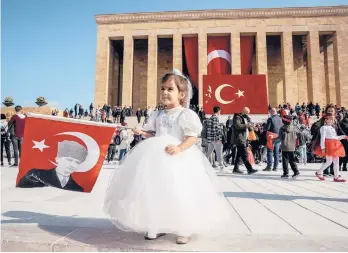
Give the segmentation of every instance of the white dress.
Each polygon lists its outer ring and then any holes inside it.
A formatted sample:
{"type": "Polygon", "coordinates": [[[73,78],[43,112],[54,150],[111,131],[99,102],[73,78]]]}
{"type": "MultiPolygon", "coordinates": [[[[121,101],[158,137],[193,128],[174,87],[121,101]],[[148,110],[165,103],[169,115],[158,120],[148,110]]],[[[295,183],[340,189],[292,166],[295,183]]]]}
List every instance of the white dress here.
{"type": "Polygon", "coordinates": [[[192,110],[180,107],[172,110],[168,115],[163,112],[153,112],[143,130],[156,132],[155,137],[144,140],[128,153],[124,162],[112,177],[106,194],[104,210],[110,217],[112,222],[120,229],[125,231],[167,233],[171,233],[182,236],[190,236],[194,234],[219,235],[225,232],[230,225],[231,209],[230,205],[223,195],[217,191],[214,183],[216,176],[211,165],[199,148],[195,145],[183,152],[172,156],[165,153],[165,147],[171,144],[177,145],[182,142],[184,136],[199,136],[202,126],[198,117],[192,110]]]}

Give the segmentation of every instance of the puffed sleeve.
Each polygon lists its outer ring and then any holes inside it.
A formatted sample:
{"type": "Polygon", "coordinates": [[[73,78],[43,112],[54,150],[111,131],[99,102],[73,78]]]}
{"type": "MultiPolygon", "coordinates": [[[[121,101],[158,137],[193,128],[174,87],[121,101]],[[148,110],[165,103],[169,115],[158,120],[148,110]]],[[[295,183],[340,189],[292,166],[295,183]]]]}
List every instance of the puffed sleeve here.
{"type": "Polygon", "coordinates": [[[179,124],[182,129],[183,129],[184,135],[184,136],[188,136],[197,137],[201,134],[202,129],[202,125],[198,116],[195,112],[189,109],[185,109],[181,114],[179,120],[179,124]]]}
{"type": "Polygon", "coordinates": [[[143,130],[146,131],[154,131],[155,133],[156,129],[156,119],[160,111],[156,111],[152,113],[148,119],[146,124],[143,126],[143,130]]]}

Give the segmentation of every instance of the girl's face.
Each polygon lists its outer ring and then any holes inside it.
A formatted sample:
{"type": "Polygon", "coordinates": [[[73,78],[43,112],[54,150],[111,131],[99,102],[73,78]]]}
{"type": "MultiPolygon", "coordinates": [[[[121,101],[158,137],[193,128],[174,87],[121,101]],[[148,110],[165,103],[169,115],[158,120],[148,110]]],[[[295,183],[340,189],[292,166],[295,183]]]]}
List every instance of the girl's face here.
{"type": "Polygon", "coordinates": [[[185,94],[184,93],[179,91],[177,87],[173,78],[171,78],[164,83],[162,84],[161,91],[160,99],[163,104],[167,106],[167,108],[174,108],[180,105],[180,100],[182,100],[185,96],[185,94]]]}
{"type": "Polygon", "coordinates": [[[327,113],[332,113],[330,114],[335,115],[336,112],[335,109],[330,107],[329,109],[328,107],[327,113]]]}

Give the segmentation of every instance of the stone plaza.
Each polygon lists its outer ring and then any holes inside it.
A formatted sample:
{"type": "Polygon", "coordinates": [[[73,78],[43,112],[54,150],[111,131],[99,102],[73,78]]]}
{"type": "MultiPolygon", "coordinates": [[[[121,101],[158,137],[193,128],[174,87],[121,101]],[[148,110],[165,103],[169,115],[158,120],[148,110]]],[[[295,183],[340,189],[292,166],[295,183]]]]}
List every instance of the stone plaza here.
{"type": "MultiPolygon", "coordinates": [[[[1,171],[2,213],[1,231],[2,235],[2,251],[348,251],[347,239],[348,235],[348,183],[334,183],[330,177],[324,182],[319,181],[314,175],[315,170],[321,165],[317,163],[299,167],[301,175],[297,180],[286,180],[280,179],[281,171],[275,172],[262,172],[252,175],[231,175],[231,167],[224,173],[219,175],[220,190],[224,192],[227,201],[229,201],[234,224],[227,235],[216,238],[194,236],[187,245],[175,245],[175,235],[167,235],[155,241],[146,241],[143,234],[128,233],[117,230],[107,218],[102,210],[105,193],[112,172],[118,168],[115,164],[109,165],[105,163],[94,189],[91,193],[83,193],[67,191],[51,187],[43,189],[39,188],[24,189],[15,187],[15,181],[18,169],[4,166],[1,171]]],[[[348,172],[342,172],[343,177],[348,178],[348,172]]],[[[263,167],[257,165],[258,170],[263,167]]]]}
{"type": "Polygon", "coordinates": [[[291,104],[313,101],[321,106],[331,103],[348,107],[348,76],[346,72],[348,66],[348,6],[291,8],[191,11],[96,15],[97,33],[95,94],[94,105],[102,105],[106,103],[112,105],[124,105],[136,108],[155,107],[159,102],[160,78],[174,67],[186,73],[186,61],[184,55],[185,38],[194,37],[198,42],[197,54],[198,86],[197,104],[203,105],[203,75],[207,74],[207,44],[211,36],[227,36],[230,42],[231,62],[231,74],[241,74],[241,60],[244,56],[240,44],[244,37],[251,37],[254,42],[251,52],[251,70],[249,74],[263,74],[267,75],[268,98],[272,107],[287,101],[291,104]]]}

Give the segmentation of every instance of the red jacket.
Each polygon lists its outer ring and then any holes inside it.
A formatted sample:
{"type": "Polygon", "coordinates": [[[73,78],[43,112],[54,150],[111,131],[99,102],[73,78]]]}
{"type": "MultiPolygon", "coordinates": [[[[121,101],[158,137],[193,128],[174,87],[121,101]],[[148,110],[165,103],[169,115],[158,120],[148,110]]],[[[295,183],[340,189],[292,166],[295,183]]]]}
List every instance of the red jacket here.
{"type": "Polygon", "coordinates": [[[15,131],[16,137],[21,138],[22,138],[24,134],[25,120],[25,115],[21,114],[17,115],[18,114],[14,114],[11,118],[11,119],[8,124],[8,126],[12,125],[14,122],[15,126],[15,131]]]}

